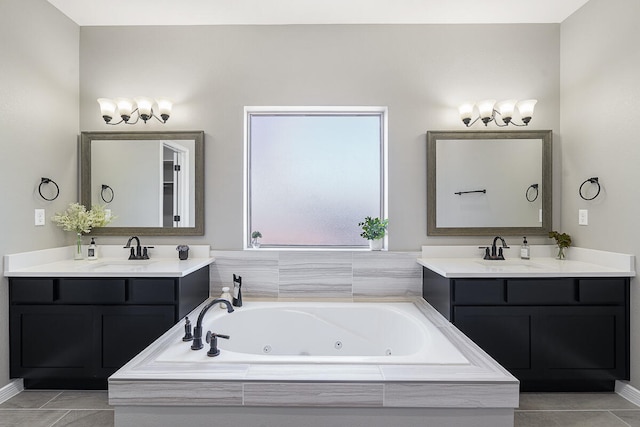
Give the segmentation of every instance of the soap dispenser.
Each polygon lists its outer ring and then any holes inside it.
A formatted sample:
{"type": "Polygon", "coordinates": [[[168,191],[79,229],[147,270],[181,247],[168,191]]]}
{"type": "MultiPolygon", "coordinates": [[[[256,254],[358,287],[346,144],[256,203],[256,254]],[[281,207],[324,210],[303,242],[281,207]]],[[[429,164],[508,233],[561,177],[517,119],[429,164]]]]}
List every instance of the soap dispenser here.
{"type": "Polygon", "coordinates": [[[91,238],[91,241],[89,246],[88,247],[87,259],[90,260],[95,260],[98,258],[97,253],[97,246],[94,238],[91,238]]]}
{"type": "Polygon", "coordinates": [[[526,260],[530,259],[530,247],[528,244],[526,237],[523,238],[523,243],[521,247],[520,253],[521,259],[525,259],[526,260]]]}

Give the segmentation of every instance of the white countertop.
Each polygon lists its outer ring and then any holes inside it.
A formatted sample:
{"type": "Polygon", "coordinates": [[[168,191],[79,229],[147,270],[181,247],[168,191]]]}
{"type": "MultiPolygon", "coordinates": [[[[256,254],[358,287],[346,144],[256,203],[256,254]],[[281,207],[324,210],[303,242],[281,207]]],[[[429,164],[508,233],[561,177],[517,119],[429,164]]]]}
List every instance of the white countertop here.
{"type": "Polygon", "coordinates": [[[635,277],[635,257],[631,255],[582,248],[572,247],[567,250],[567,260],[555,260],[556,247],[552,245],[531,246],[532,259],[524,260],[519,258],[520,246],[505,250],[505,260],[485,260],[481,258],[484,251],[475,246],[423,246],[422,257],[417,260],[419,264],[446,278],[520,278],[543,277],[635,277]]]}
{"type": "Polygon", "coordinates": [[[73,246],[14,254],[4,256],[4,276],[9,277],[183,277],[214,262],[214,258],[209,255],[210,249],[209,245],[190,245],[189,258],[185,260],[179,260],[175,245],[159,245],[149,250],[150,260],[128,260],[128,250],[123,250],[120,245],[100,246],[101,257],[96,260],[73,260],[73,246]]]}

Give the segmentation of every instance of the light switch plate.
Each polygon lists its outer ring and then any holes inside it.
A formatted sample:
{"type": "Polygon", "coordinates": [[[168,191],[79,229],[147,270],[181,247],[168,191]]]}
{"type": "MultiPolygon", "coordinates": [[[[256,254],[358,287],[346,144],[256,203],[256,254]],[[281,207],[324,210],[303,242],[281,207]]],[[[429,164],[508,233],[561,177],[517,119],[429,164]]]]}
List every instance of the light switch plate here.
{"type": "Polygon", "coordinates": [[[45,209],[35,209],[35,226],[44,226],[45,224],[45,209]]]}
{"type": "Polygon", "coordinates": [[[578,224],[581,225],[588,225],[588,210],[584,209],[580,209],[579,211],[578,224]]]}

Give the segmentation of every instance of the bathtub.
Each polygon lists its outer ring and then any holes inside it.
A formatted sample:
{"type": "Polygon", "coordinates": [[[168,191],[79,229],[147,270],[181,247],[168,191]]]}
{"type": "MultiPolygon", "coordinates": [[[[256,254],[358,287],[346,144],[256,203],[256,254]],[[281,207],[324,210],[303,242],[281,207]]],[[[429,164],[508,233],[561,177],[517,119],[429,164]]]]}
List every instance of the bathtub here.
{"type": "MultiPolygon", "coordinates": [[[[229,340],[219,339],[220,356],[207,357],[208,345],[196,351],[190,349],[191,342],[183,342],[184,319],[109,378],[109,403],[115,408],[115,427],[165,427],[187,424],[191,427],[219,426],[276,427],[298,426],[317,427],[352,425],[411,427],[434,425],[441,427],[513,427],[514,408],[518,407],[519,381],[487,355],[421,298],[406,302],[354,303],[300,302],[247,302],[232,313],[214,306],[204,315],[203,330],[231,336],[229,340]]],[[[203,305],[188,315],[194,324],[203,305]]]]}
{"type": "Polygon", "coordinates": [[[177,340],[156,358],[158,362],[232,363],[272,364],[298,364],[315,363],[338,364],[428,364],[454,365],[470,363],[459,350],[431,323],[426,321],[421,311],[413,303],[319,303],[307,302],[285,303],[254,302],[228,313],[225,308],[212,307],[206,314],[203,321],[203,336],[207,331],[230,336],[230,339],[218,339],[219,356],[207,357],[208,346],[199,351],[190,350],[190,344],[177,340]]]}

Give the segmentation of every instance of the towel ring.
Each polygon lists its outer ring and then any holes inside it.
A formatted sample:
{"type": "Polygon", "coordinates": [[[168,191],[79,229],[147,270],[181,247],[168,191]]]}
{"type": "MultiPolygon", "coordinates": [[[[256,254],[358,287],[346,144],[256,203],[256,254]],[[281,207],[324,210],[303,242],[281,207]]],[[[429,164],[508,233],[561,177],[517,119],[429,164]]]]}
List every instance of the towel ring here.
{"type": "Polygon", "coordinates": [[[591,200],[595,199],[600,193],[601,189],[601,187],[599,183],[598,177],[591,177],[593,178],[589,178],[582,183],[579,189],[579,194],[581,198],[588,201],[591,200]],[[596,184],[598,188],[597,192],[594,196],[590,198],[586,198],[582,193],[583,187],[586,183],[596,184]]]}
{"type": "Polygon", "coordinates": [[[534,202],[538,198],[539,194],[539,185],[537,184],[531,184],[527,189],[525,195],[526,199],[530,202],[534,202]],[[535,197],[533,197],[532,200],[529,196],[529,190],[530,190],[533,189],[535,190],[535,197]]]}
{"type": "Polygon", "coordinates": [[[52,201],[56,199],[59,195],[60,192],[59,187],[56,182],[52,180],[49,178],[41,177],[41,182],[38,188],[38,191],[40,195],[44,200],[48,201],[52,201]],[[56,190],[56,194],[52,198],[48,198],[43,195],[42,191],[42,187],[44,184],[48,184],[51,183],[55,186],[56,190]]]}
{"type": "Polygon", "coordinates": [[[101,197],[104,202],[109,203],[113,201],[114,197],[114,193],[113,189],[109,186],[105,184],[102,184],[101,187],[102,187],[101,192],[101,197]],[[105,197],[105,191],[109,189],[111,196],[108,201],[105,197]]]}

